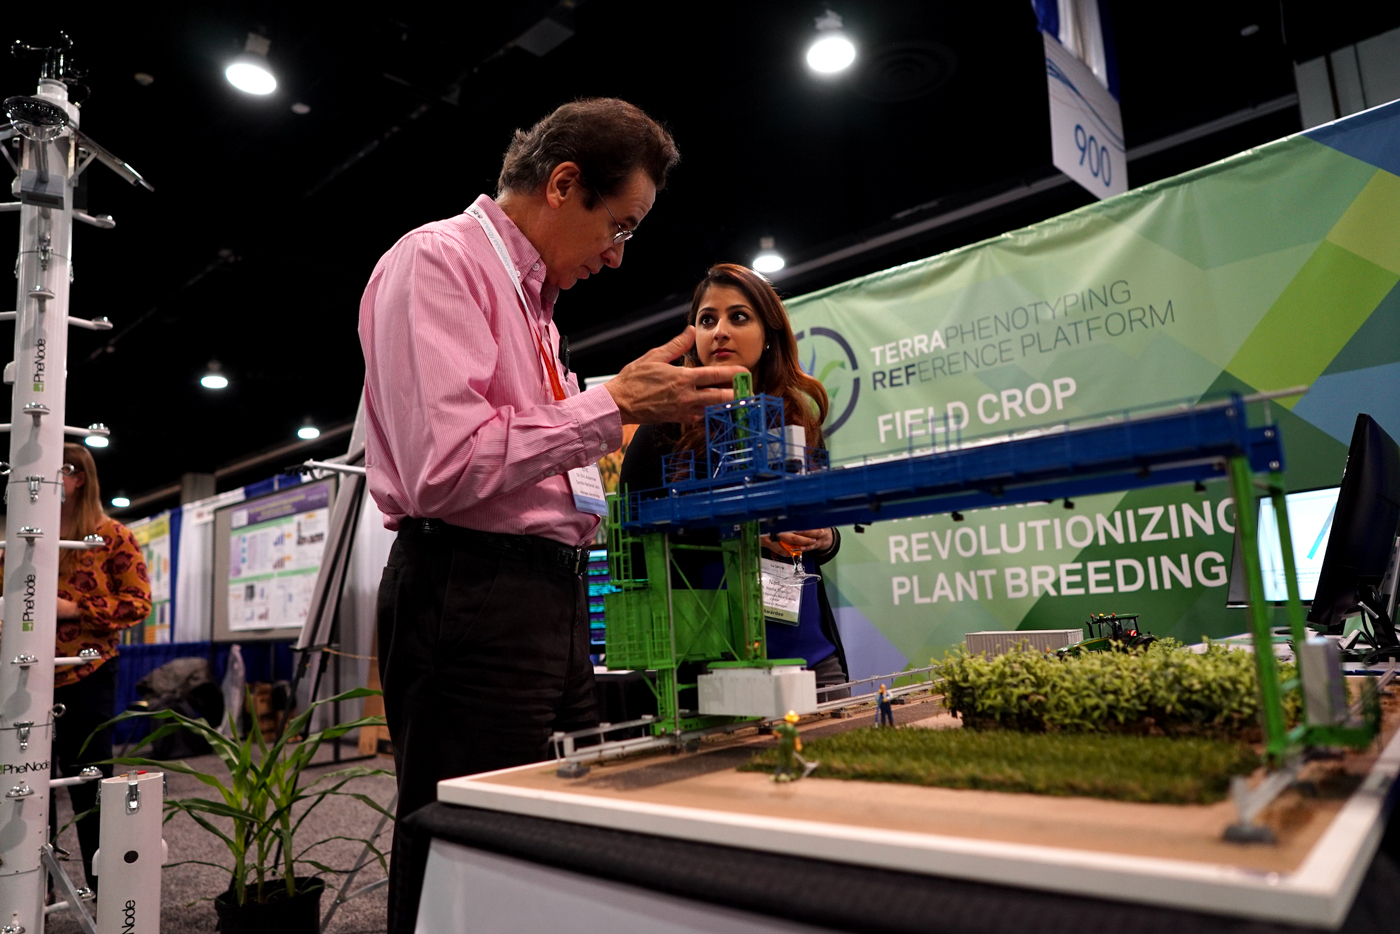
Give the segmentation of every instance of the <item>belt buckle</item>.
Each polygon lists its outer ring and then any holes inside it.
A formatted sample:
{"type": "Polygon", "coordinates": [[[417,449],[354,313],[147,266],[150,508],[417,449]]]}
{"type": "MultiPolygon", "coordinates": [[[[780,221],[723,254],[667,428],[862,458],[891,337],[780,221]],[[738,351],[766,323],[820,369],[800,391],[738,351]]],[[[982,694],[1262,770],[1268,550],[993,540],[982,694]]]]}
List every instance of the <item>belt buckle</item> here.
{"type": "Polygon", "coordinates": [[[582,546],[577,546],[574,548],[573,561],[573,573],[577,575],[581,574],[586,563],[586,549],[582,546]]]}

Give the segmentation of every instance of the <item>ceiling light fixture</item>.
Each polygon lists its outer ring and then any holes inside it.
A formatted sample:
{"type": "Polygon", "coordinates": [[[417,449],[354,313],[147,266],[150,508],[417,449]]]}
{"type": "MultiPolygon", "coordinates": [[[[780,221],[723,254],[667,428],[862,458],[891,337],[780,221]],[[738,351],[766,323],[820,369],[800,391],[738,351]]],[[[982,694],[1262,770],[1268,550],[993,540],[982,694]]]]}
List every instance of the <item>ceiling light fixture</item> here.
{"type": "Polygon", "coordinates": [[[783,269],[785,265],[785,259],[775,251],[775,239],[769,235],[760,239],[761,252],[752,261],[751,266],[755,271],[766,274],[773,273],[783,269]]]}
{"type": "Polygon", "coordinates": [[[246,93],[257,95],[271,94],[277,87],[277,81],[268,63],[267,56],[270,46],[270,40],[255,33],[249,33],[244,52],[240,53],[227,67],[225,73],[227,80],[236,88],[246,93]]]}
{"type": "Polygon", "coordinates": [[[312,424],[312,419],[308,416],[305,420],[303,426],[298,429],[297,434],[298,438],[305,440],[313,440],[319,437],[322,432],[312,424]]]}
{"type": "Polygon", "coordinates": [[[820,74],[833,74],[843,71],[854,62],[856,55],[856,48],[849,38],[843,33],[843,22],[841,16],[828,8],[815,22],[818,35],[808,49],[806,55],[806,62],[811,69],[820,74]]]}
{"type": "Polygon", "coordinates": [[[211,360],[208,365],[207,371],[199,380],[203,387],[213,390],[221,390],[227,387],[230,381],[221,372],[221,366],[217,360],[211,360]]]}
{"type": "Polygon", "coordinates": [[[118,494],[109,501],[114,508],[125,508],[131,505],[130,499],[124,495],[118,494]]]}

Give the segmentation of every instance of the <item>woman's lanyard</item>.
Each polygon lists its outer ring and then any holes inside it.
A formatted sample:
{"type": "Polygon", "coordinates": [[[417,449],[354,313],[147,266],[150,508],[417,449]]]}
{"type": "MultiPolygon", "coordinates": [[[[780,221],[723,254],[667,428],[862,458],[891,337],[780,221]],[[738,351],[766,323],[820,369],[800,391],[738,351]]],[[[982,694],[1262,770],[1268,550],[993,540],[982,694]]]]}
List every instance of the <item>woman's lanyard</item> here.
{"type": "Polygon", "coordinates": [[[539,350],[541,362],[548,379],[555,401],[562,401],[567,397],[555,368],[551,363],[544,341],[531,320],[529,306],[518,274],[507,250],[495,226],[486,213],[473,204],[466,211],[477,219],[514,286],[527,327],[539,350]]]}

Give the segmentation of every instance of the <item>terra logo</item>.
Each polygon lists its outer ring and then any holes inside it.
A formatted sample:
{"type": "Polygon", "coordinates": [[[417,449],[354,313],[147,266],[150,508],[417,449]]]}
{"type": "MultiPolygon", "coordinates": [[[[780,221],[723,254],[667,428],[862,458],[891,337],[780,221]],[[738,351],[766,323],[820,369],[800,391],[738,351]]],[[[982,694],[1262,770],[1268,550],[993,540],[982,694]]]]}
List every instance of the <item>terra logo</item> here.
{"type": "Polygon", "coordinates": [[[836,331],[827,327],[816,326],[794,334],[798,342],[799,362],[805,372],[822,383],[827,392],[831,406],[830,413],[840,413],[833,418],[830,414],[822,432],[826,436],[831,436],[844,425],[854,411],[859,396],[860,382],[857,358],[850,344],[836,331]]]}

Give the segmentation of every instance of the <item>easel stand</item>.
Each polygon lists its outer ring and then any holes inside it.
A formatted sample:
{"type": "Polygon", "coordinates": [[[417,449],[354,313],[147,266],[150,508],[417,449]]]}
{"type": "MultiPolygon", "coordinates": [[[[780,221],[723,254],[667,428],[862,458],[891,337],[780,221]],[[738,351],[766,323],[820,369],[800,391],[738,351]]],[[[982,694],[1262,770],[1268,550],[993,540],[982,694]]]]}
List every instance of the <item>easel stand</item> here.
{"type": "MultiPolygon", "coordinates": [[[[321,473],[334,472],[343,475],[332,511],[327,542],[303,628],[293,649],[300,654],[290,688],[293,698],[309,670],[312,656],[319,653],[319,660],[308,696],[308,703],[316,700],[332,657],[340,643],[340,607],[354,540],[360,519],[366,485],[364,403],[361,397],[347,454],[329,461],[308,461],[290,470],[321,473]]],[[[334,761],[360,761],[374,757],[368,754],[343,760],[339,742],[333,746],[334,761]]],[[[334,694],[341,694],[340,667],[338,662],[331,674],[334,694]]],[[[332,718],[340,723],[340,711],[337,703],[332,705],[332,718]]],[[[278,730],[284,729],[292,713],[288,709],[278,730]]]]}
{"type": "MultiPolygon", "coordinates": [[[[319,653],[319,660],[308,697],[313,703],[319,694],[323,678],[339,641],[340,607],[355,535],[362,511],[367,471],[363,465],[365,448],[364,401],[361,397],[348,453],[331,461],[307,461],[296,469],[308,471],[333,471],[343,476],[333,510],[327,544],[303,629],[294,649],[300,654],[291,689],[292,697],[309,669],[312,655],[319,653]]],[[[367,843],[320,924],[319,930],[324,932],[343,903],[389,884],[387,877],[350,892],[351,883],[370,858],[373,848],[367,843]]],[[[378,757],[375,751],[359,755],[343,759],[339,741],[333,746],[333,761],[338,763],[369,760],[378,757]]],[[[339,663],[331,674],[334,694],[341,693],[339,663]]],[[[380,820],[369,840],[377,840],[389,818],[385,815],[380,820]]],[[[338,703],[332,705],[332,716],[337,723],[341,720],[338,703]]],[[[392,810],[397,802],[396,794],[387,809],[392,810]]],[[[280,729],[285,729],[289,711],[280,729]]]]}

